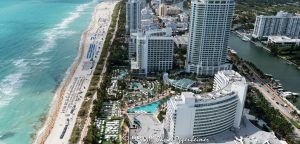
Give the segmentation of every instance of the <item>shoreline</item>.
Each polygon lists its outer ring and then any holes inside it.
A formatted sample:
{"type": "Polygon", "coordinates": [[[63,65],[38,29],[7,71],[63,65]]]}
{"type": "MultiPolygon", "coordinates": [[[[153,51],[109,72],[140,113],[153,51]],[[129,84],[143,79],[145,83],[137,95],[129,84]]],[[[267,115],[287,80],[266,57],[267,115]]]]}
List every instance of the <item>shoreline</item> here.
{"type": "MultiPolygon", "coordinates": [[[[98,19],[102,17],[99,15],[99,11],[96,10],[107,2],[108,1],[102,1],[96,5],[93,12],[92,13],[92,17],[90,22],[87,28],[82,34],[80,40],[80,44],[79,44],[77,56],[72,64],[68,69],[65,74],[64,78],[59,85],[54,95],[50,104],[50,108],[47,113],[45,122],[43,123],[41,128],[39,128],[35,135],[33,142],[34,143],[45,143],[48,137],[50,136],[51,132],[54,128],[56,123],[55,122],[57,119],[60,112],[59,112],[61,108],[64,101],[64,97],[67,92],[67,90],[70,85],[76,74],[76,73],[80,73],[81,70],[78,70],[80,65],[84,62],[85,46],[90,43],[89,42],[89,34],[93,32],[97,33],[98,27],[95,27],[95,24],[99,23],[98,19]]],[[[98,56],[95,62],[96,64],[99,59],[101,58],[99,57],[98,56]]],[[[87,79],[91,79],[93,75],[89,75],[87,79]]],[[[85,96],[86,91],[82,93],[85,96]]],[[[93,67],[92,72],[94,71],[95,67],[93,67]]],[[[101,53],[102,49],[101,50],[100,48],[99,53],[101,53]]],[[[116,5],[113,5],[113,9],[114,7],[116,5]]],[[[106,34],[106,32],[104,36],[105,38],[106,34]]],[[[80,108],[81,104],[81,102],[79,106],[80,108]]],[[[77,107],[77,111],[78,113],[78,109],[77,107]]],[[[106,13],[102,14],[103,15],[106,13]]]]}
{"type": "Polygon", "coordinates": [[[46,119],[43,123],[42,126],[37,132],[34,139],[33,143],[45,143],[39,141],[46,141],[44,140],[39,140],[41,139],[45,139],[50,133],[51,129],[52,129],[54,124],[53,121],[55,121],[56,118],[58,114],[58,112],[62,103],[63,96],[65,92],[66,87],[70,84],[70,82],[74,75],[76,70],[78,67],[81,60],[83,56],[84,48],[82,45],[82,41],[85,36],[84,36],[87,31],[84,31],[82,35],[81,36],[80,44],[77,55],[74,61],[71,65],[66,72],[64,77],[60,83],[55,91],[55,93],[49,106],[50,106],[50,108],[47,113],[46,115],[46,119]]]}
{"type": "MultiPolygon", "coordinates": [[[[299,71],[300,69],[300,65],[298,65],[292,61],[289,60],[282,56],[278,55],[275,56],[281,59],[287,63],[287,64],[290,63],[292,63],[288,65],[292,65],[295,66],[299,71]]],[[[265,46],[264,46],[260,43],[258,43],[250,39],[249,42],[250,42],[256,46],[262,48],[269,53],[271,53],[271,51],[269,47],[265,46]]],[[[241,33],[237,31],[233,31],[234,34],[241,38],[242,37],[242,33],[241,33]]]]}
{"type": "MultiPolygon", "coordinates": [[[[278,55],[274,57],[281,59],[286,65],[293,65],[293,67],[294,67],[298,70],[300,70],[300,66],[299,66],[296,64],[288,60],[281,56],[278,55]],[[287,62],[291,62],[293,64],[288,64],[287,62]]],[[[285,97],[281,98],[290,106],[300,114],[300,108],[298,108],[297,104],[292,102],[286,98],[285,97]]],[[[256,42],[252,41],[251,39],[249,42],[260,48],[261,48],[267,52],[268,53],[270,53],[270,49],[268,47],[264,46],[261,45],[256,42]]],[[[234,34],[240,38],[241,38],[242,34],[236,31],[233,31],[233,35],[234,34]]]]}

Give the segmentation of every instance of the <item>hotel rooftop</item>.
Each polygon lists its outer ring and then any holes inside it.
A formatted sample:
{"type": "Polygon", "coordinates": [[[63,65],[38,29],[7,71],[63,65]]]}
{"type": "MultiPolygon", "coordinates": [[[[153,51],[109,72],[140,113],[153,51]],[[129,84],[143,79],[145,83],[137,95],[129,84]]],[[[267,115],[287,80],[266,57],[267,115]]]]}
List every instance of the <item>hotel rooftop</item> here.
{"type": "Polygon", "coordinates": [[[201,94],[195,94],[191,92],[182,92],[182,94],[174,97],[176,101],[181,101],[183,96],[186,98],[195,98],[195,101],[202,101],[215,99],[224,97],[229,96],[233,96],[231,95],[235,94],[235,90],[232,87],[232,85],[239,85],[246,84],[246,79],[243,77],[238,73],[232,70],[228,70],[224,71],[220,71],[215,75],[214,84],[214,89],[212,92],[201,94]]]}

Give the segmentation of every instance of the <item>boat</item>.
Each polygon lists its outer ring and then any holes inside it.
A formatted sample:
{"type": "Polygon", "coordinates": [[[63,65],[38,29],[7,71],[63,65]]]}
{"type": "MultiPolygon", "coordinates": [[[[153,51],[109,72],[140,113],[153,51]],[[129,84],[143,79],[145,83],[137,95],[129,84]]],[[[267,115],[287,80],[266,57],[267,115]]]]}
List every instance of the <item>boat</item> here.
{"type": "Polygon", "coordinates": [[[245,35],[247,34],[244,34],[242,38],[243,41],[250,41],[250,38],[245,35]]]}
{"type": "Polygon", "coordinates": [[[247,34],[245,33],[240,35],[242,36],[241,37],[243,41],[250,41],[251,40],[248,36],[247,38],[247,34]]]}
{"type": "Polygon", "coordinates": [[[235,50],[231,49],[229,49],[230,53],[237,54],[237,52],[235,50]]]}
{"type": "Polygon", "coordinates": [[[292,95],[292,92],[286,91],[288,92],[282,92],[280,95],[284,97],[287,97],[292,95]]]}
{"type": "Polygon", "coordinates": [[[289,61],[285,62],[289,65],[292,65],[293,63],[289,61]]]}
{"type": "MultiPolygon", "coordinates": [[[[272,77],[272,75],[270,74],[265,73],[265,76],[272,77]]],[[[275,79],[275,81],[276,81],[276,80],[275,79]]]]}
{"type": "Polygon", "coordinates": [[[284,91],[284,89],[280,88],[279,87],[278,91],[284,91]]]}
{"type": "Polygon", "coordinates": [[[282,86],[274,86],[271,88],[276,89],[282,89],[282,86]]]}
{"type": "Polygon", "coordinates": [[[291,94],[281,94],[282,97],[287,97],[291,96],[291,94]]]}

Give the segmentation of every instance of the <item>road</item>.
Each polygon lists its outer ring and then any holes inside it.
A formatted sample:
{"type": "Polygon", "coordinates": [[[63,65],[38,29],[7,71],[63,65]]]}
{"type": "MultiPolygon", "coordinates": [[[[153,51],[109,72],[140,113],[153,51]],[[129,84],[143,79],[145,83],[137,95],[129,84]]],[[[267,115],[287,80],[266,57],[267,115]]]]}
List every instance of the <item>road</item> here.
{"type": "Polygon", "coordinates": [[[294,110],[290,107],[286,105],[287,106],[283,105],[287,103],[279,96],[275,93],[267,89],[269,88],[265,85],[262,85],[258,83],[254,83],[254,84],[251,85],[253,86],[259,90],[267,100],[271,103],[273,107],[277,109],[285,116],[291,119],[292,119],[296,118],[289,113],[292,111],[294,110]]]}
{"type": "MultiPolygon", "coordinates": [[[[294,111],[294,110],[299,111],[299,110],[285,99],[279,95],[278,95],[276,90],[272,89],[268,83],[260,77],[252,67],[245,63],[244,64],[253,74],[252,78],[249,74],[247,77],[251,80],[254,81],[249,84],[251,85],[258,89],[263,95],[271,104],[275,109],[278,109],[281,114],[289,121],[291,119],[297,122],[298,120],[299,119],[290,113],[294,111]]],[[[294,133],[297,138],[300,138],[300,130],[293,125],[294,129],[294,133]]],[[[238,69],[242,70],[241,67],[237,66],[238,68],[238,69]]]]}
{"type": "Polygon", "coordinates": [[[293,116],[289,113],[295,110],[294,107],[290,106],[290,104],[285,101],[282,97],[277,94],[276,90],[272,89],[269,85],[269,84],[264,81],[266,80],[261,79],[259,75],[248,65],[246,63],[246,67],[247,65],[248,69],[250,69],[253,74],[253,77],[251,78],[254,78],[256,83],[254,83],[254,85],[259,91],[263,93],[263,94],[271,104],[275,104],[273,106],[278,109],[279,109],[281,113],[289,118],[295,119],[294,118],[294,116],[293,116]],[[276,103],[277,101],[278,103],[278,104],[276,103]]]}

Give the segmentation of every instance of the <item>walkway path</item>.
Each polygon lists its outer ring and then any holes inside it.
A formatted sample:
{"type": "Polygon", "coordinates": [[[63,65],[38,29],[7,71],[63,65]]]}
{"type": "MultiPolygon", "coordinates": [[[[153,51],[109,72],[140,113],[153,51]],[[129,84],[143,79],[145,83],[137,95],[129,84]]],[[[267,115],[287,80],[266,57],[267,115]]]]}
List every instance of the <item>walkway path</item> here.
{"type": "MultiPolygon", "coordinates": [[[[93,109],[93,102],[90,107],[87,116],[88,114],[87,120],[85,122],[83,129],[81,133],[80,140],[80,144],[83,144],[84,142],[83,140],[86,136],[88,131],[88,127],[91,123],[91,118],[89,116],[93,109]]],[[[103,79],[102,79],[106,71],[106,67],[107,61],[110,55],[110,50],[108,50],[108,53],[104,63],[102,73],[101,73],[99,82],[97,87],[100,87],[100,83],[101,84],[103,79]]],[[[120,9],[118,15],[117,19],[115,28],[114,28],[115,30],[113,34],[113,36],[111,40],[110,39],[110,44],[109,49],[111,49],[112,44],[115,38],[116,33],[118,29],[118,23],[119,21],[120,9]]],[[[97,97],[97,92],[93,95],[93,100],[91,101],[94,101],[97,97]]]]}

